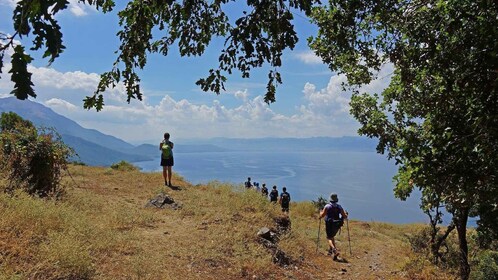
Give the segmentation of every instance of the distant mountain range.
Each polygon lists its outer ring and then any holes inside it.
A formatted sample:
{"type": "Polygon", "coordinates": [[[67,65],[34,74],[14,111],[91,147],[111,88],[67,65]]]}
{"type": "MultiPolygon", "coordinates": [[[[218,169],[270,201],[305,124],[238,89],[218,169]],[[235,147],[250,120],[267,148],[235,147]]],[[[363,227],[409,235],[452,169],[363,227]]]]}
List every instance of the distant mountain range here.
{"type": "MultiPolygon", "coordinates": [[[[84,164],[99,166],[108,166],[119,161],[124,160],[129,162],[146,161],[157,159],[159,155],[158,145],[143,144],[136,146],[116,137],[102,133],[94,129],[90,129],[84,128],[72,120],[54,112],[53,110],[41,104],[27,100],[22,101],[13,97],[0,99],[0,112],[13,112],[32,122],[37,126],[52,127],[60,134],[64,142],[75,150],[78,156],[73,159],[86,163],[84,164]]],[[[227,150],[209,144],[193,145],[181,145],[175,145],[175,153],[216,151],[214,152],[219,152],[227,150]]]]}
{"type": "MultiPolygon", "coordinates": [[[[31,121],[37,126],[52,127],[56,129],[66,144],[74,149],[79,156],[74,159],[89,165],[106,166],[124,160],[129,162],[146,161],[158,159],[159,155],[158,145],[144,144],[136,146],[114,136],[104,134],[94,129],[84,128],[72,120],[56,113],[49,108],[38,103],[26,100],[22,101],[12,97],[0,99],[0,112],[14,112],[24,118],[31,121]]],[[[250,139],[218,138],[202,140],[187,140],[182,143],[175,143],[175,153],[225,152],[230,151],[319,151],[327,150],[366,151],[375,151],[376,141],[361,137],[342,137],[338,138],[324,137],[315,137],[311,138],[268,138],[250,139]]]]}

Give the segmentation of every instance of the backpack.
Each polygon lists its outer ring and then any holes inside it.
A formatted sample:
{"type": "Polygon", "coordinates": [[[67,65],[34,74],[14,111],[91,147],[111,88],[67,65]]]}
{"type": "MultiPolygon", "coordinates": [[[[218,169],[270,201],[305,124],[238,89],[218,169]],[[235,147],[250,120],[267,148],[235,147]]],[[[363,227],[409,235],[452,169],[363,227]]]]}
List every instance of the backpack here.
{"type": "Polygon", "coordinates": [[[169,142],[164,142],[162,145],[162,157],[163,159],[167,159],[171,157],[172,155],[172,150],[171,146],[169,142]]]}
{"type": "Polygon", "coordinates": [[[287,192],[283,192],[285,193],[282,193],[281,198],[282,204],[288,204],[290,200],[290,196],[287,192]]]}
{"type": "Polygon", "coordinates": [[[272,201],[276,201],[278,197],[278,191],[276,190],[272,190],[270,193],[270,198],[272,201]]]}
{"type": "Polygon", "coordinates": [[[339,214],[341,214],[341,208],[338,204],[334,203],[330,203],[328,204],[332,206],[331,207],[327,212],[327,222],[333,223],[332,224],[336,227],[342,227],[344,223],[344,221],[342,217],[339,217],[339,214]],[[334,219],[334,217],[336,217],[339,219],[334,219]]]}
{"type": "Polygon", "coordinates": [[[262,187],[261,192],[263,193],[261,194],[268,195],[268,189],[266,187],[262,187]]]}

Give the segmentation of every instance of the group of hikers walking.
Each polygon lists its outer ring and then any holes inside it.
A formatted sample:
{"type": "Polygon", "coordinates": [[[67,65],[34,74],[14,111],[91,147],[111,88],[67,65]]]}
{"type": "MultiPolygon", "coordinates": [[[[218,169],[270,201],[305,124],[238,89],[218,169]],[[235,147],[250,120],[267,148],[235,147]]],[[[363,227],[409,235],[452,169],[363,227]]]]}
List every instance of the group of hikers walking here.
{"type": "MultiPolygon", "coordinates": [[[[338,195],[334,193],[331,193],[329,201],[320,212],[319,216],[320,224],[322,218],[324,218],[326,235],[329,247],[327,254],[332,256],[334,260],[338,260],[339,253],[335,241],[335,237],[340,230],[344,223],[344,220],[347,220],[348,214],[338,202],[338,195]]],[[[261,188],[259,188],[259,183],[255,182],[251,182],[251,178],[249,176],[244,185],[246,189],[254,189],[261,192],[262,195],[269,198],[271,202],[280,204],[283,212],[289,213],[289,206],[291,199],[290,195],[287,191],[286,187],[282,187],[282,192],[279,197],[277,186],[274,186],[270,192],[264,182],[261,188]]],[[[319,226],[318,238],[319,240],[320,228],[319,226]]],[[[317,241],[317,247],[318,245],[318,239],[317,241]]]]}
{"type": "MultiPolygon", "coordinates": [[[[318,233],[317,250],[320,233],[320,229],[321,219],[324,218],[326,235],[329,247],[328,254],[332,256],[334,260],[337,260],[339,253],[335,241],[335,237],[343,225],[345,219],[347,222],[348,214],[338,202],[338,195],[333,192],[330,196],[330,200],[319,213],[319,220],[320,220],[318,233]]],[[[265,183],[263,183],[261,189],[258,182],[251,182],[250,176],[244,184],[247,189],[254,189],[260,192],[263,196],[268,197],[271,202],[280,204],[283,212],[288,214],[291,198],[286,187],[283,187],[280,196],[275,184],[270,192],[265,183]]],[[[173,149],[174,143],[170,141],[170,134],[166,131],[163,141],[160,142],[159,147],[161,151],[161,162],[160,164],[163,168],[163,174],[165,185],[172,187],[171,179],[172,177],[172,168],[174,165],[173,149]]]]}
{"type": "Polygon", "coordinates": [[[288,214],[290,205],[291,197],[289,193],[287,192],[287,188],[285,187],[282,188],[282,193],[280,193],[280,197],[276,186],[275,184],[270,192],[264,182],[261,188],[259,188],[259,183],[255,182],[251,182],[251,178],[249,176],[247,180],[244,184],[246,189],[254,189],[260,192],[263,196],[268,197],[271,202],[276,203],[278,202],[281,206],[283,212],[288,214]]]}

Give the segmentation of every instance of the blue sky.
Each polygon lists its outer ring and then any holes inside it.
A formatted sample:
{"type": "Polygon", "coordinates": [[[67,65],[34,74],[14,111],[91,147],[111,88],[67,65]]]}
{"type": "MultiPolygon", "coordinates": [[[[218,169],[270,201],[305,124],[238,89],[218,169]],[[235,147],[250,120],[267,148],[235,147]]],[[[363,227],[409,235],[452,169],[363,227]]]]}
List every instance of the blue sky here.
{"type": "MultiPolygon", "coordinates": [[[[115,59],[114,51],[120,46],[116,34],[120,28],[115,13],[105,14],[71,0],[69,8],[57,17],[62,28],[66,50],[49,68],[47,60],[41,59],[41,53],[32,54],[35,60],[30,70],[33,74],[37,98],[31,100],[44,104],[58,113],[74,120],[84,127],[98,130],[136,144],[158,142],[165,131],[171,132],[172,139],[189,139],[219,137],[244,138],[277,137],[354,136],[359,125],[348,113],[350,93],[340,91],[345,77],[331,72],[307,47],[306,39],[316,31],[306,18],[296,15],[294,23],[301,41],[293,51],[284,52],[282,72],[283,84],[277,88],[277,102],[270,105],[263,102],[266,83],[266,69],[252,71],[250,79],[242,79],[237,72],[228,77],[227,90],[220,95],[202,91],[194,84],[198,79],[206,76],[209,69],[217,66],[219,40],[215,42],[202,57],[181,58],[174,50],[166,57],[159,55],[149,55],[148,64],[141,74],[144,101],[133,100],[128,105],[123,86],[105,92],[105,108],[100,112],[84,110],[82,100],[96,89],[100,73],[110,70],[115,59]]],[[[0,0],[0,32],[12,34],[12,11],[16,0],[0,0]]],[[[378,74],[379,78],[362,89],[370,93],[379,92],[388,84],[392,67],[388,65],[378,74]]],[[[12,87],[9,76],[5,75],[10,68],[8,56],[0,81],[0,97],[8,97],[12,87]]],[[[21,42],[29,47],[32,39],[28,37],[21,42]]]]}

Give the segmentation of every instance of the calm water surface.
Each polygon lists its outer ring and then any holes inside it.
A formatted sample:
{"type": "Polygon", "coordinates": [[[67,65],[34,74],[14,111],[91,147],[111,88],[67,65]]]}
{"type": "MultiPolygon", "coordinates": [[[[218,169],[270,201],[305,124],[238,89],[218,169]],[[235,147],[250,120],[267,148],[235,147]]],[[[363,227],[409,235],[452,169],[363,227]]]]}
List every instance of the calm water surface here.
{"type": "MultiPolygon", "coordinates": [[[[381,221],[397,223],[425,222],[427,218],[419,208],[419,195],[415,194],[405,202],[400,201],[394,197],[392,177],[396,172],[396,167],[383,156],[372,152],[339,152],[323,151],[321,152],[228,152],[206,153],[175,153],[175,161],[174,172],[178,173],[188,181],[194,184],[206,183],[215,180],[237,184],[242,184],[248,176],[254,181],[267,184],[267,188],[277,184],[279,192],[284,185],[294,201],[309,200],[315,200],[320,196],[328,197],[331,192],[339,193],[339,202],[350,214],[351,218],[367,221],[381,221]]],[[[133,163],[145,171],[150,172],[162,170],[159,164],[159,160],[133,163]]]]}

